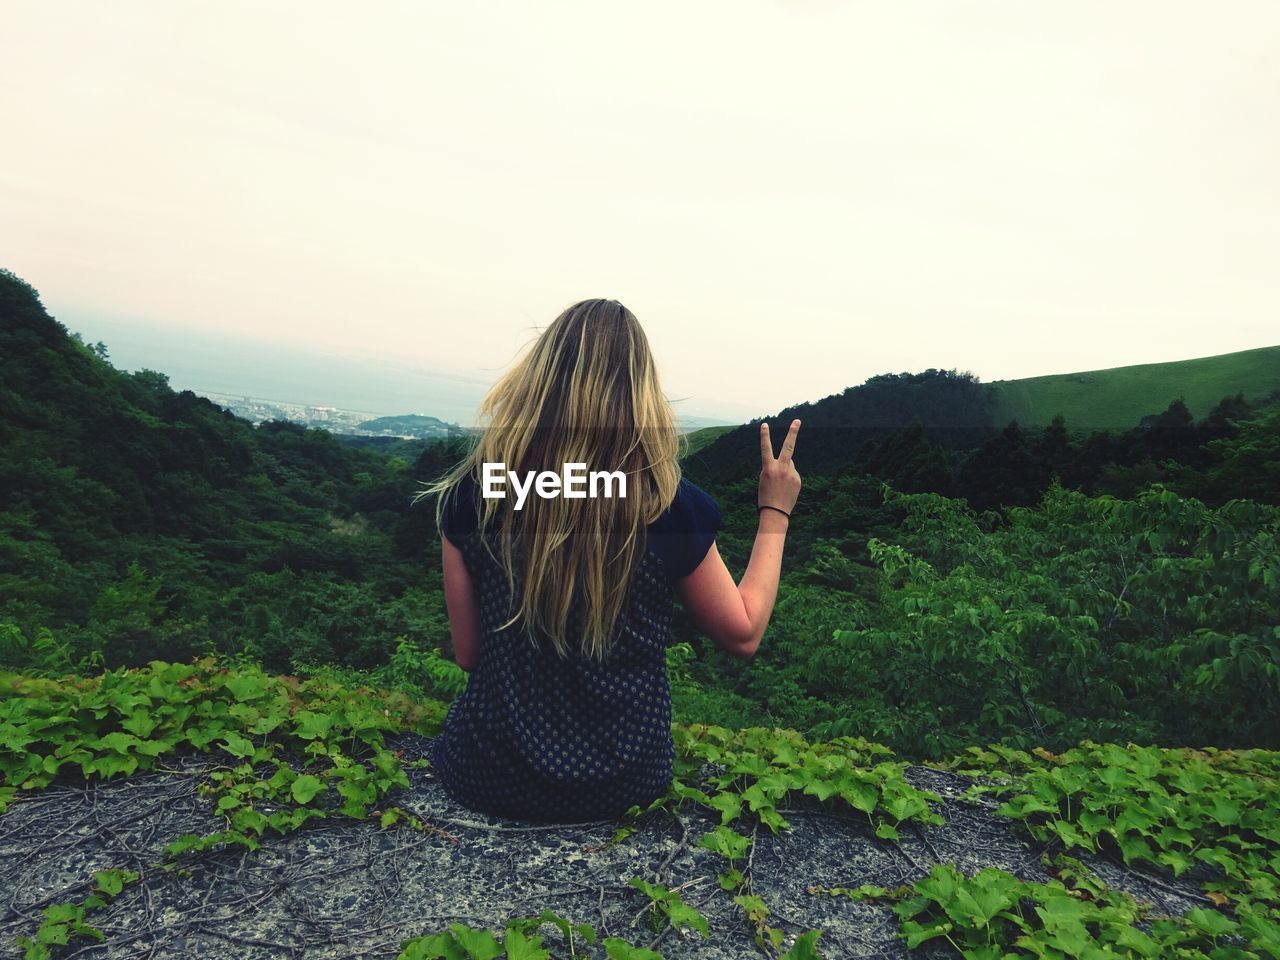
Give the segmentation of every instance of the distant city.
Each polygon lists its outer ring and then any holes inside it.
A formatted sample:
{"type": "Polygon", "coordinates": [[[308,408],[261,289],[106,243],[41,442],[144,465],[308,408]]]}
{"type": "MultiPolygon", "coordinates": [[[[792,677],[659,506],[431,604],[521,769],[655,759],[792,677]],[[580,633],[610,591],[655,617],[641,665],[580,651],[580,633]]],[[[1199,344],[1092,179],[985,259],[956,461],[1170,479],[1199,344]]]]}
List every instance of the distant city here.
{"type": "Polygon", "coordinates": [[[272,420],[283,420],[313,428],[327,429],[330,433],[370,437],[394,437],[404,439],[432,439],[464,434],[465,430],[457,424],[444,421],[432,416],[410,414],[390,416],[329,406],[296,403],[246,396],[236,396],[208,391],[192,390],[255,425],[272,420]]]}
{"type": "MultiPolygon", "coordinates": [[[[192,388],[192,392],[204,397],[255,425],[272,420],[284,420],[313,428],[320,428],[336,434],[369,437],[393,437],[403,439],[431,439],[462,435],[475,430],[431,416],[415,414],[389,415],[322,405],[299,403],[241,395],[233,395],[192,388]]],[[[708,426],[724,425],[725,421],[711,418],[677,416],[677,426],[682,433],[708,426]]]]}

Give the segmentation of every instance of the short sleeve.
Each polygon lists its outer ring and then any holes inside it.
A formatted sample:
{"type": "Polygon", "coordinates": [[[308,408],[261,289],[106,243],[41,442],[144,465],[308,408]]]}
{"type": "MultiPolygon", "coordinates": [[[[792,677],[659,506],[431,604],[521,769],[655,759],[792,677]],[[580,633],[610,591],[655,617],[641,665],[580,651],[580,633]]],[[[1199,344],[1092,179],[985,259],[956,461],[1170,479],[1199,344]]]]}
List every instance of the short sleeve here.
{"type": "Polygon", "coordinates": [[[721,511],[715,500],[705,491],[687,479],[682,478],[676,495],[667,511],[651,525],[648,532],[649,548],[662,559],[669,579],[681,579],[694,571],[702,562],[715,540],[721,521],[721,511]]]}
{"type": "Polygon", "coordinates": [[[443,506],[440,523],[440,533],[460,548],[464,539],[476,531],[478,522],[478,501],[479,488],[473,477],[467,476],[444,494],[443,506]]]}

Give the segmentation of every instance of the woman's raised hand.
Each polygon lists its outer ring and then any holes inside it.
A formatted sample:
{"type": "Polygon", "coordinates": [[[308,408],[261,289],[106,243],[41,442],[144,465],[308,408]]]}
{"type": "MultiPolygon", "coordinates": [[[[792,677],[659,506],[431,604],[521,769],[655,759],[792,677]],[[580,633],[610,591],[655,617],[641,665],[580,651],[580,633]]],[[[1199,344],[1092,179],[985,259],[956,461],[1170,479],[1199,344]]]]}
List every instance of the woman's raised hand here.
{"type": "Polygon", "coordinates": [[[760,437],[762,468],[759,485],[758,506],[771,506],[790,513],[798,499],[802,484],[801,478],[795,467],[792,459],[801,422],[795,418],[783,442],[780,455],[774,458],[768,423],[761,422],[760,437]]]}

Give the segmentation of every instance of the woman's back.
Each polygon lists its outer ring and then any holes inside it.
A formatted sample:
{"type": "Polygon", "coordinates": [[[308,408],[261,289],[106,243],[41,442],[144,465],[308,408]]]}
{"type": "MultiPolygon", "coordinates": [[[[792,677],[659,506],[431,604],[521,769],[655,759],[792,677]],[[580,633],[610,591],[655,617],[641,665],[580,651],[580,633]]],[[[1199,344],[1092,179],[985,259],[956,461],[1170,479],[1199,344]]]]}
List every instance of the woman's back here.
{"type": "MultiPolygon", "coordinates": [[[[720,524],[720,511],[709,494],[682,478],[670,507],[646,528],[645,549],[630,574],[628,599],[616,623],[607,656],[602,661],[577,651],[562,658],[544,635],[531,639],[520,625],[507,625],[524,580],[516,569],[514,595],[501,565],[478,533],[479,486],[472,478],[463,480],[441,518],[441,531],[462,553],[478,605],[480,653],[467,688],[451,708],[443,732],[433,745],[431,758],[435,772],[449,793],[466,806],[496,815],[547,821],[607,819],[663,794],[672,776],[671,703],[665,660],[674,595],[673,582],[690,574],[706,556],[720,524]]],[[[575,642],[583,631],[580,604],[570,614],[570,638],[575,642]]]]}
{"type": "Polygon", "coordinates": [[[550,821],[612,818],[661,795],[670,786],[673,757],[665,653],[674,595],[718,646],[737,657],[753,657],[773,611],[787,526],[801,483],[791,459],[800,422],[794,420],[778,457],[774,457],[766,423],[761,425],[760,519],[746,574],[736,585],[714,543],[721,515],[713,499],[681,475],[679,430],[637,317],[615,300],[578,301],[563,312],[481,402],[474,446],[450,472],[418,496],[436,493],[446,605],[457,663],[472,673],[467,689],[451,708],[430,758],[447,791],[466,806],[501,816],[550,821]],[[570,492],[570,468],[618,481],[618,496],[570,492]],[[517,489],[514,499],[488,485],[505,471],[517,489]],[[554,469],[564,466],[563,496],[556,487],[554,469]],[[534,475],[539,498],[524,502],[534,475]]]}

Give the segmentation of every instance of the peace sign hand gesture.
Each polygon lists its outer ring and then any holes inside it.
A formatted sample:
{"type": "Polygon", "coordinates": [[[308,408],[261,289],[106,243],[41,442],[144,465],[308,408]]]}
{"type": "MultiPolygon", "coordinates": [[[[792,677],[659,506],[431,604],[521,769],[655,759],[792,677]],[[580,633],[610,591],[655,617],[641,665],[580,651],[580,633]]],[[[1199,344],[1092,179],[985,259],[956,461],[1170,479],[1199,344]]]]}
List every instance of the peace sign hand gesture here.
{"type": "Polygon", "coordinates": [[[761,423],[760,436],[762,467],[759,485],[758,506],[771,506],[790,513],[798,499],[802,484],[801,478],[792,460],[801,421],[795,418],[791,424],[778,457],[774,457],[767,420],[761,423]]]}

